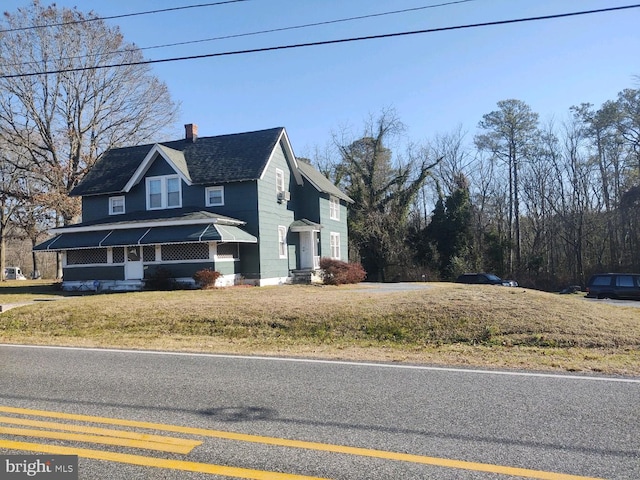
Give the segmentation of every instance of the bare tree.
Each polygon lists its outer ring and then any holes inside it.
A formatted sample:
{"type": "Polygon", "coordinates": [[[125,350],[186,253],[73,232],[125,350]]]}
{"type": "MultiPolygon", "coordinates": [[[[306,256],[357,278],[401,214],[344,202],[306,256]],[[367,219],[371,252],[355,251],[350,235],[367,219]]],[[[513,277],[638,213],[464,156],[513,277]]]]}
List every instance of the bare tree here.
{"type": "Polygon", "coordinates": [[[56,224],[70,224],[80,213],[79,201],[67,196],[100,156],[109,148],[149,140],[174,121],[178,109],[171,100],[166,85],[153,76],[148,65],[124,65],[142,60],[142,53],[134,45],[126,43],[118,28],[109,27],[93,13],[85,14],[75,9],[58,8],[54,5],[44,7],[36,0],[27,7],[18,9],[15,13],[5,13],[5,21],[0,38],[0,139],[12,153],[15,168],[22,170],[24,177],[37,178],[42,188],[30,200],[56,212],[56,224]]]}
{"type": "Polygon", "coordinates": [[[392,152],[388,147],[402,132],[404,127],[393,110],[386,110],[376,119],[371,119],[365,127],[364,135],[355,141],[336,141],[341,160],[338,170],[343,180],[342,184],[351,198],[355,200],[354,206],[350,209],[349,222],[350,241],[354,255],[359,257],[370,279],[385,281],[387,266],[398,262],[404,252],[409,211],[417,194],[431,170],[438,162],[429,162],[423,151],[409,150],[405,161],[397,156],[394,160],[392,152]]]}
{"type": "MultiPolygon", "coordinates": [[[[537,132],[538,114],[533,112],[527,104],[519,100],[511,99],[498,102],[499,109],[483,116],[483,120],[479,121],[479,127],[488,132],[475,137],[476,146],[481,150],[489,151],[502,160],[508,165],[509,173],[509,241],[515,245],[516,264],[520,268],[521,258],[520,206],[520,184],[519,180],[520,164],[528,155],[532,139],[537,132]]],[[[513,256],[510,254],[510,269],[513,270],[513,256]]]]}
{"type": "Polygon", "coordinates": [[[93,13],[85,14],[75,9],[58,8],[54,5],[45,8],[36,0],[32,4],[13,13],[6,13],[0,40],[0,137],[20,160],[16,166],[40,177],[45,190],[40,193],[40,199],[57,212],[61,223],[70,223],[79,212],[78,201],[69,201],[67,195],[79,182],[90,167],[109,148],[149,139],[174,121],[177,110],[169,95],[167,87],[151,74],[149,65],[123,65],[142,60],[142,53],[134,45],[126,43],[118,28],[109,27],[93,13]]]}
{"type": "Polygon", "coordinates": [[[458,188],[458,178],[469,175],[474,160],[465,144],[465,133],[460,125],[450,132],[436,135],[426,148],[431,158],[437,158],[441,159],[437,166],[433,169],[432,176],[433,182],[427,181],[417,195],[415,210],[420,213],[415,215],[420,221],[422,229],[427,224],[431,205],[435,205],[441,195],[448,196],[458,188]]]}
{"type": "Polygon", "coordinates": [[[596,209],[604,211],[606,224],[606,238],[608,245],[609,259],[607,263],[609,268],[616,269],[621,263],[620,232],[620,216],[618,206],[624,181],[623,154],[623,140],[618,129],[620,114],[617,102],[607,101],[599,110],[594,110],[592,104],[584,104],[571,108],[575,121],[580,122],[582,126],[584,136],[589,143],[591,160],[598,166],[599,184],[594,184],[592,189],[595,197],[602,203],[596,209]]]}
{"type": "Polygon", "coordinates": [[[618,121],[618,128],[622,136],[627,144],[635,159],[637,170],[636,174],[640,176],[640,90],[630,89],[626,89],[618,94],[617,106],[619,114],[618,121]]]}
{"type": "Polygon", "coordinates": [[[19,193],[21,174],[7,159],[5,155],[0,150],[0,279],[5,281],[5,275],[7,243],[7,239],[13,227],[11,221],[15,212],[22,204],[19,193]]]}
{"type": "Polygon", "coordinates": [[[539,281],[546,281],[548,274],[553,274],[555,270],[554,260],[553,225],[551,220],[553,189],[553,173],[557,165],[562,162],[562,154],[553,121],[549,121],[540,131],[537,142],[533,146],[533,152],[530,162],[525,163],[521,177],[522,183],[523,205],[525,209],[523,220],[526,224],[523,234],[526,263],[528,274],[539,281]]]}

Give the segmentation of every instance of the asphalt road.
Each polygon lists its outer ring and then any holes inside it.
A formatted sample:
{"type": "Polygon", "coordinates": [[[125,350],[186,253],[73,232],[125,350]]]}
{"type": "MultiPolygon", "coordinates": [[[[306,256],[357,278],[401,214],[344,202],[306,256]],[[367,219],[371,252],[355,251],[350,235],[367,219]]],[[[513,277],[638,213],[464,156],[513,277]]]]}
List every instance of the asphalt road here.
{"type": "Polygon", "coordinates": [[[252,478],[293,479],[312,478],[349,479],[477,479],[538,478],[575,480],[587,478],[640,479],[640,379],[596,377],[436,368],[413,366],[116,351],[0,346],[0,454],[43,452],[56,453],[67,446],[80,453],[80,479],[151,479],[252,478]],[[264,472],[282,472],[274,476],[264,472]]]}

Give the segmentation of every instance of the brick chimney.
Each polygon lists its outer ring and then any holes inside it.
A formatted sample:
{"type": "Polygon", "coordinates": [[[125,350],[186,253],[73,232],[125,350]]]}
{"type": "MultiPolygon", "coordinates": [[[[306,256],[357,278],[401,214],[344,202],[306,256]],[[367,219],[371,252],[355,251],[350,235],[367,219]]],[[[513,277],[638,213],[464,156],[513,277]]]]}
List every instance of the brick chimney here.
{"type": "Polygon", "coordinates": [[[185,140],[190,141],[194,143],[196,142],[198,134],[198,126],[195,124],[186,124],[185,127],[185,140]]]}

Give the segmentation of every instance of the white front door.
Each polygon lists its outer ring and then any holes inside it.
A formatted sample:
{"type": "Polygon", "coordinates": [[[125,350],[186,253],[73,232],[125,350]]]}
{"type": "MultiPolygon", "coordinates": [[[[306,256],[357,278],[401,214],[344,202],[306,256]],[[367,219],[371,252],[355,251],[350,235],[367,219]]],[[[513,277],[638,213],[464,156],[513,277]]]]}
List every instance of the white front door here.
{"type": "Polygon", "coordinates": [[[126,247],[125,254],[126,252],[125,271],[125,280],[139,280],[143,278],[144,272],[141,251],[142,247],[138,246],[132,246],[126,247]]]}
{"type": "Polygon", "coordinates": [[[300,231],[300,248],[301,252],[300,257],[300,269],[315,269],[319,268],[318,246],[317,231],[300,231]]]}

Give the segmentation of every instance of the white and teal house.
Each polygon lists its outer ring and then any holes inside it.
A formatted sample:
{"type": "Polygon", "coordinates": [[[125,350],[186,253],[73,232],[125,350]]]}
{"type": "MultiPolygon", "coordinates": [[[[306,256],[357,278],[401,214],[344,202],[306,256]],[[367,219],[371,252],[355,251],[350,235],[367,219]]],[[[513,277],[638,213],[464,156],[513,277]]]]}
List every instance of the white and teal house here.
{"type": "Polygon", "coordinates": [[[196,270],[213,269],[223,274],[218,284],[230,285],[241,281],[261,286],[311,280],[319,271],[319,259],[324,256],[348,261],[347,207],[353,201],[309,163],[296,158],[285,129],[281,127],[251,132],[198,138],[196,124],[185,125],[185,139],[108,150],[70,193],[82,199],[82,219],[80,223],[53,229],[54,236],[35,247],[36,251],[60,252],[62,256],[64,290],[139,290],[159,267],[166,269],[176,281],[190,283],[196,270]]]}

